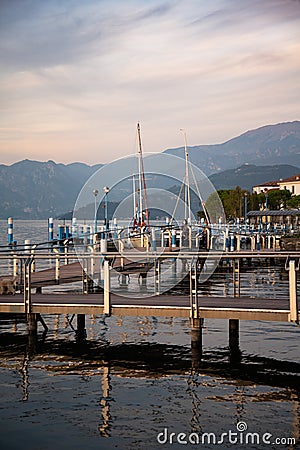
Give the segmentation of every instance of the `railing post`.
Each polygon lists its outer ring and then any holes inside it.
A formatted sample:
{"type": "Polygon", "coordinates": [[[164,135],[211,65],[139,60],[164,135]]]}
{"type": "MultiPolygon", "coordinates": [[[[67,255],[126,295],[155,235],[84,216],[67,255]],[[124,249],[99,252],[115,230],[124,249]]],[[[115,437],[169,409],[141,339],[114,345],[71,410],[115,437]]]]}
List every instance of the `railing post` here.
{"type": "Polygon", "coordinates": [[[83,292],[84,294],[88,294],[92,292],[93,290],[93,280],[90,276],[90,270],[91,260],[89,257],[85,257],[83,258],[82,267],[83,267],[82,272],[82,286],[83,292]]]}
{"type": "Polygon", "coordinates": [[[160,260],[158,259],[156,260],[155,261],[155,266],[154,264],[155,270],[155,295],[160,295],[160,260]]]}
{"type": "Polygon", "coordinates": [[[188,228],[189,234],[189,248],[192,248],[192,227],[190,224],[188,228]]]}
{"type": "Polygon", "coordinates": [[[57,255],[55,261],[55,280],[57,284],[59,284],[60,272],[60,259],[59,255],[57,255]]]}
{"type": "Polygon", "coordinates": [[[190,272],[190,307],[191,305],[190,314],[191,336],[192,364],[194,369],[198,369],[199,362],[202,356],[202,335],[203,319],[200,318],[198,304],[197,274],[197,263],[191,263],[190,272]]]}
{"type": "Polygon", "coordinates": [[[199,317],[198,304],[198,299],[197,278],[197,264],[195,263],[191,263],[190,274],[190,305],[191,309],[190,314],[191,319],[198,319],[199,317]]]}
{"type": "Polygon", "coordinates": [[[299,270],[299,263],[297,267],[296,266],[296,261],[292,259],[289,262],[288,271],[289,269],[289,286],[290,308],[290,316],[289,320],[298,324],[299,324],[298,306],[297,291],[297,278],[296,271],[299,270]]]}
{"type": "Polygon", "coordinates": [[[32,258],[31,271],[33,274],[36,270],[36,262],[34,258],[35,251],[36,247],[36,245],[33,245],[31,251],[32,258]]]}
{"type": "Polygon", "coordinates": [[[155,253],[157,249],[156,237],[155,228],[152,228],[151,232],[152,244],[152,249],[155,253]]]}
{"type": "Polygon", "coordinates": [[[240,252],[241,236],[238,234],[236,236],[236,248],[237,252],[240,252]]]}
{"type": "Polygon", "coordinates": [[[104,267],[104,308],[103,313],[109,316],[111,313],[110,294],[110,277],[109,262],[106,260],[104,260],[103,269],[104,267]]]}
{"type": "Polygon", "coordinates": [[[13,256],[13,276],[15,279],[17,283],[18,288],[19,286],[19,276],[18,278],[19,272],[19,260],[17,255],[15,253],[13,256]]]}
{"type": "Polygon", "coordinates": [[[32,313],[31,312],[31,266],[33,261],[33,257],[31,256],[25,260],[24,267],[24,312],[28,314],[32,313]]]}
{"type": "Polygon", "coordinates": [[[254,251],[255,249],[256,238],[255,236],[251,236],[250,238],[251,242],[251,251],[254,251]]]}
{"type": "Polygon", "coordinates": [[[233,262],[233,285],[234,297],[240,297],[240,260],[238,259],[234,259],[233,262]]]}
{"type": "Polygon", "coordinates": [[[210,250],[211,246],[211,233],[209,228],[207,226],[206,231],[206,249],[209,250],[210,250]]]}

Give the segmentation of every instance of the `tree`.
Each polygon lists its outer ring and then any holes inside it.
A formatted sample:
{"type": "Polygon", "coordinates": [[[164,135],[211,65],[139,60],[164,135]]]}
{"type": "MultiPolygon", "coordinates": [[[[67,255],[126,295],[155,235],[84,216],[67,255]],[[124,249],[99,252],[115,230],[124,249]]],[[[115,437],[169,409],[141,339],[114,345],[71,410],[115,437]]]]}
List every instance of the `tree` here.
{"type": "Polygon", "coordinates": [[[267,194],[268,198],[268,209],[279,210],[277,209],[286,208],[287,206],[287,202],[291,197],[291,192],[288,190],[282,190],[276,189],[278,190],[272,189],[274,190],[269,190],[267,194]]]}
{"type": "Polygon", "coordinates": [[[238,186],[233,190],[218,190],[217,193],[212,194],[207,200],[206,205],[209,210],[209,208],[213,209],[217,196],[218,195],[223,205],[224,211],[227,219],[235,219],[238,217],[242,217],[244,213],[244,201],[245,193],[247,193],[247,202],[250,195],[249,191],[243,190],[238,186]]]}
{"type": "Polygon", "coordinates": [[[253,207],[250,209],[256,210],[263,209],[278,210],[282,208],[287,208],[287,203],[291,197],[291,192],[288,190],[271,189],[264,193],[256,194],[252,194],[252,201],[253,207]]]}
{"type": "Polygon", "coordinates": [[[300,195],[295,195],[288,199],[286,203],[288,208],[297,209],[299,209],[300,207],[300,195]]]}

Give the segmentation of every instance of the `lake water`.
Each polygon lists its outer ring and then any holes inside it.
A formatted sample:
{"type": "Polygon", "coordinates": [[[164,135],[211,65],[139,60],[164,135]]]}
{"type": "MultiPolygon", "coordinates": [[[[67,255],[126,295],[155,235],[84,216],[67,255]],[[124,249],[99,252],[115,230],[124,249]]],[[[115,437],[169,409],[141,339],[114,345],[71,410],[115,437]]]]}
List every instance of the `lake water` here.
{"type": "MultiPolygon", "coordinates": [[[[83,342],[77,342],[75,332],[69,324],[70,316],[43,316],[50,330],[44,337],[40,324],[37,343],[29,342],[25,321],[2,317],[0,324],[0,448],[5,450],[92,449],[145,449],[172,448],[300,449],[300,351],[299,346],[300,328],[295,324],[240,321],[240,356],[231,355],[228,345],[228,320],[205,320],[203,334],[203,357],[197,365],[193,359],[190,347],[190,329],[187,320],[153,317],[125,318],[90,316],[86,318],[87,339],[83,342]]],[[[287,296],[287,278],[280,267],[258,267],[242,274],[242,283],[246,291],[258,295],[287,296]]],[[[15,221],[15,239],[22,243],[26,237],[36,241],[47,241],[47,223],[43,221],[30,222],[15,221]]],[[[232,289],[227,274],[218,273],[199,290],[223,293],[232,289]]],[[[6,243],[6,221],[0,221],[0,246],[6,243]]],[[[76,319],[71,324],[76,328],[76,319]]]]}

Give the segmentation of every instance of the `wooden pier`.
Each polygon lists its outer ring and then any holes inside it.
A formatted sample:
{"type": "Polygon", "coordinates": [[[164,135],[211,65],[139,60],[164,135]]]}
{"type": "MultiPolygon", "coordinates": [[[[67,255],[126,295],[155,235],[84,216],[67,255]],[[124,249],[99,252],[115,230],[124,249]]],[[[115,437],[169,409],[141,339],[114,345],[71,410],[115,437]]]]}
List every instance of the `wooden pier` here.
{"type": "Polygon", "coordinates": [[[143,271],[144,265],[153,266],[154,262],[168,258],[174,258],[174,252],[165,252],[161,255],[149,252],[141,255],[138,260],[136,252],[113,253],[85,255],[80,262],[75,260],[75,254],[61,255],[37,254],[33,255],[15,254],[1,255],[1,259],[7,259],[14,268],[22,265],[23,271],[17,275],[22,282],[23,294],[0,295],[0,313],[53,314],[100,314],[126,316],[160,316],[183,317],[192,319],[207,318],[241,320],[260,320],[290,322],[299,322],[300,317],[297,299],[297,279],[296,274],[299,267],[300,252],[288,252],[268,251],[261,252],[241,251],[239,252],[222,253],[206,252],[202,253],[186,252],[176,256],[187,261],[194,261],[209,260],[231,261],[233,269],[234,296],[221,297],[217,296],[203,296],[198,294],[197,275],[190,273],[190,295],[173,295],[167,294],[160,295],[138,294],[137,298],[131,295],[111,293],[110,284],[110,273],[112,262],[118,260],[117,264],[118,270],[122,271],[120,262],[122,259],[124,272],[138,273],[143,271]],[[254,298],[247,296],[240,296],[240,280],[239,261],[253,259],[275,258],[285,261],[286,269],[289,274],[289,294],[285,299],[269,298],[254,298]],[[92,258],[97,271],[102,263],[104,276],[102,289],[95,293],[90,293],[86,286],[88,276],[83,268],[91,264],[92,258]],[[56,292],[41,293],[42,287],[62,285],[82,280],[82,293],[56,292]],[[37,261],[51,260],[52,268],[34,272],[32,268],[37,261]]]}
{"type": "MultiPolygon", "coordinates": [[[[289,299],[237,297],[219,297],[215,296],[205,297],[199,296],[198,301],[198,313],[201,318],[274,321],[287,322],[291,321],[291,316],[289,299]]],[[[165,295],[137,298],[128,298],[114,294],[110,294],[110,311],[106,315],[131,316],[159,316],[191,318],[190,296],[184,295],[165,295]]],[[[104,293],[91,294],[63,293],[48,294],[32,294],[30,312],[34,314],[94,314],[98,315],[105,314],[104,299],[104,293]]],[[[18,294],[11,296],[0,296],[0,313],[25,313],[24,295],[18,294]]],[[[300,309],[298,313],[300,319],[300,309]]]]}
{"type": "Polygon", "coordinates": [[[5,260],[14,273],[9,277],[18,281],[22,292],[15,295],[0,295],[0,313],[8,314],[24,314],[27,320],[30,346],[35,347],[39,321],[47,332],[45,315],[72,314],[71,322],[77,314],[77,323],[76,338],[80,341],[86,338],[85,315],[128,316],[160,316],[185,318],[190,321],[191,333],[191,346],[193,366],[197,368],[202,356],[202,332],[204,319],[227,319],[229,326],[229,345],[230,353],[233,358],[240,358],[239,339],[239,320],[249,320],[291,322],[299,324],[300,314],[297,298],[297,272],[299,268],[300,252],[287,253],[275,251],[257,252],[253,251],[217,252],[192,252],[188,251],[177,253],[164,251],[160,254],[153,252],[141,252],[137,257],[137,252],[111,253],[96,253],[81,255],[79,263],[75,254],[20,254],[12,253],[0,256],[0,260],[5,260]],[[278,260],[288,273],[289,291],[285,298],[281,299],[276,298],[250,297],[241,294],[240,269],[242,262],[251,261],[250,267],[263,258],[272,261],[278,260]],[[216,262],[227,264],[227,269],[232,270],[233,296],[203,296],[198,293],[199,270],[205,265],[216,262]],[[189,279],[189,295],[160,294],[159,268],[169,257],[171,261],[180,260],[181,266],[188,267],[189,279]],[[123,291],[121,296],[111,290],[111,275],[114,267],[120,274],[139,273],[143,280],[142,291],[135,293],[123,291]],[[147,271],[154,268],[155,292],[147,293],[147,271]],[[81,292],[62,291],[59,286],[80,281],[82,284],[81,292]],[[36,263],[48,261],[52,267],[36,271],[36,263]],[[94,278],[90,277],[91,272],[97,277],[101,274],[101,286],[94,287],[94,278]],[[46,286],[48,292],[41,292],[46,286]]]}

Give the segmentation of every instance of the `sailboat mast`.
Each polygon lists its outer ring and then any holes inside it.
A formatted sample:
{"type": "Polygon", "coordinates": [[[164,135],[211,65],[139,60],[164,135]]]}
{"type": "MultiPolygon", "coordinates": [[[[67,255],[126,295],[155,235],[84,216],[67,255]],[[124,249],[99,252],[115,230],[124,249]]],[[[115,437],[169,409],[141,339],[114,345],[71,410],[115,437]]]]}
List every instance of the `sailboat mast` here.
{"type": "Polygon", "coordinates": [[[136,219],[137,211],[136,193],[136,186],[135,177],[134,173],[132,177],[133,187],[133,215],[134,219],[136,219]]]}
{"type": "Polygon", "coordinates": [[[138,139],[138,161],[139,187],[139,209],[140,221],[142,224],[143,220],[143,200],[142,181],[142,146],[140,128],[139,122],[137,125],[138,139]]]}
{"type": "Polygon", "coordinates": [[[190,191],[189,172],[189,155],[188,151],[186,134],[185,130],[182,130],[184,135],[185,158],[185,193],[186,191],[185,200],[187,201],[188,213],[187,215],[186,210],[186,205],[185,208],[185,220],[186,218],[189,224],[190,221],[191,201],[190,196],[190,191]]]}

